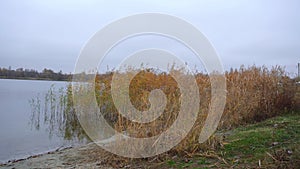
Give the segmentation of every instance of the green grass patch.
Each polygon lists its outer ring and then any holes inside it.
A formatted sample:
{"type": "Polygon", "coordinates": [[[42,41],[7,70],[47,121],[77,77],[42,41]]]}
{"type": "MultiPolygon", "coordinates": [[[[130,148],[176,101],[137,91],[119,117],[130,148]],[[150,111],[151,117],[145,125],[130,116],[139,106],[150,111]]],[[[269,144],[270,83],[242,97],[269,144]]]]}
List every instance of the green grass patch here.
{"type": "Polygon", "coordinates": [[[212,153],[216,156],[211,158],[198,156],[189,159],[188,161],[184,160],[180,157],[167,161],[167,165],[162,168],[231,168],[229,167],[238,168],[297,168],[300,164],[300,112],[295,112],[269,119],[265,121],[258,123],[240,127],[230,131],[220,133],[228,133],[223,141],[224,146],[217,151],[212,153]]]}
{"type": "Polygon", "coordinates": [[[300,129],[300,113],[292,113],[286,115],[273,118],[267,120],[263,122],[243,127],[240,127],[232,131],[234,132],[225,139],[227,143],[222,151],[224,155],[225,159],[231,162],[237,162],[246,164],[257,163],[266,163],[269,165],[270,162],[283,163],[281,162],[288,163],[299,162],[300,156],[299,157],[300,129]]]}

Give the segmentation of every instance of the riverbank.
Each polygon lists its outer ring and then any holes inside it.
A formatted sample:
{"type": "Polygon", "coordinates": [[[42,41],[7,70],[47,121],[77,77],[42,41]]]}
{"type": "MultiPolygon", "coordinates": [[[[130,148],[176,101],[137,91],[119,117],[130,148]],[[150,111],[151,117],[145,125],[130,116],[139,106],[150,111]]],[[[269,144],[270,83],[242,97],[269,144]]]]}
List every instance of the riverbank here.
{"type": "Polygon", "coordinates": [[[200,153],[191,157],[185,156],[167,155],[158,157],[154,157],[150,159],[132,159],[120,158],[105,151],[95,144],[91,143],[80,147],[69,148],[31,157],[26,159],[13,161],[5,164],[0,165],[0,169],[13,168],[17,169],[20,168],[98,168],[102,169],[113,168],[232,168],[297,168],[300,164],[300,112],[295,112],[272,118],[262,122],[250,125],[239,127],[233,130],[220,132],[217,134],[223,134],[223,139],[219,149],[214,151],[209,151],[200,153]]]}
{"type": "Polygon", "coordinates": [[[99,160],[102,158],[97,158],[97,160],[89,158],[91,157],[83,155],[88,152],[92,152],[96,150],[99,154],[102,151],[96,144],[92,143],[86,145],[78,147],[74,147],[66,148],[59,150],[58,150],[44,154],[37,155],[24,159],[15,160],[4,164],[0,164],[0,168],[4,168],[2,169],[9,168],[9,169],[13,168],[17,169],[30,168],[81,168],[109,168],[106,166],[102,165],[101,161],[99,160]]]}

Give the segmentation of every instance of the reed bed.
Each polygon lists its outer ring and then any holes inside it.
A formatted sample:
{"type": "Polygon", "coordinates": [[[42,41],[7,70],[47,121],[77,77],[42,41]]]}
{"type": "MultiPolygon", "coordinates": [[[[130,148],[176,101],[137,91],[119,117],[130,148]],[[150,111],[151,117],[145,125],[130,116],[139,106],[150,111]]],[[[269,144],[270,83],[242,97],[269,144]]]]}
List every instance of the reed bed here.
{"type": "MultiPolygon", "coordinates": [[[[264,67],[259,67],[253,66],[248,68],[243,67],[234,70],[232,69],[225,73],[227,84],[227,94],[226,105],[217,130],[230,129],[248,123],[254,123],[296,109],[298,104],[295,95],[297,92],[297,86],[294,80],[289,77],[281,67],[276,66],[271,69],[264,67]]],[[[175,80],[169,73],[161,72],[149,69],[145,69],[137,74],[130,83],[129,89],[129,98],[134,107],[140,111],[144,111],[150,109],[149,95],[152,90],[159,89],[165,93],[167,100],[167,104],[162,115],[152,122],[144,124],[132,122],[120,115],[114,105],[111,93],[111,85],[113,73],[111,72],[105,74],[97,75],[95,80],[96,84],[95,90],[99,107],[106,120],[119,132],[125,132],[132,137],[142,138],[156,136],[167,130],[173,123],[177,117],[180,109],[180,90],[175,80]]],[[[180,144],[173,148],[171,152],[182,153],[191,155],[200,151],[215,148],[220,145],[220,141],[215,134],[207,141],[203,144],[198,144],[198,138],[208,113],[211,97],[211,85],[209,75],[198,72],[195,77],[199,89],[200,97],[200,101],[199,105],[188,105],[191,106],[200,106],[198,117],[194,126],[187,136],[180,144]]],[[[132,73],[133,70],[129,69],[124,73],[116,72],[124,75],[132,73]]],[[[169,70],[171,71],[184,74],[179,70],[169,70]]],[[[122,86],[122,81],[118,83],[122,86]]]]}
{"type": "MultiPolygon", "coordinates": [[[[280,66],[276,66],[271,69],[264,67],[260,67],[252,66],[252,67],[233,69],[225,73],[227,86],[226,91],[226,105],[221,119],[218,125],[218,130],[227,130],[249,123],[253,123],[288,112],[299,109],[300,102],[300,86],[296,84],[297,79],[291,79],[280,66]]],[[[103,74],[98,74],[95,79],[95,95],[100,111],[108,123],[118,132],[125,133],[132,137],[141,138],[146,138],[160,135],[172,126],[177,118],[181,107],[181,92],[178,84],[171,74],[175,74],[180,78],[192,75],[180,69],[172,68],[168,73],[159,71],[152,69],[145,69],[134,76],[129,85],[129,96],[130,102],[138,111],[145,111],[149,109],[151,105],[149,100],[149,96],[152,90],[159,89],[166,95],[166,106],[161,115],[153,121],[148,123],[141,123],[133,122],[121,115],[115,105],[112,97],[111,88],[112,79],[115,74],[122,76],[126,76],[133,75],[136,70],[128,69],[123,72],[110,72],[103,74]]],[[[61,89],[56,94],[52,86],[45,98],[44,102],[38,97],[30,101],[32,108],[31,124],[38,130],[43,120],[50,130],[50,135],[54,133],[53,130],[58,130],[67,139],[77,138],[82,139],[87,138],[79,122],[75,112],[71,86],[65,91],[61,89]]],[[[202,73],[196,73],[192,76],[196,81],[199,91],[200,102],[197,106],[188,102],[188,108],[199,107],[199,110],[195,124],[184,140],[170,151],[178,154],[182,153],[192,155],[201,151],[215,149],[222,145],[222,138],[217,134],[212,135],[209,140],[202,144],[198,144],[198,138],[208,114],[211,103],[211,95],[212,89],[209,75],[202,73]]],[[[118,81],[117,89],[122,89],[123,81],[118,81]]],[[[87,99],[84,104],[90,104],[87,99]]],[[[124,145],[120,145],[120,149],[124,148],[124,145]]],[[[189,88],[186,92],[192,92],[189,88]]],[[[174,135],[179,134],[175,131],[174,135]]],[[[217,76],[210,78],[219,78],[217,76]]],[[[188,121],[185,123],[192,123],[188,121]]]]}

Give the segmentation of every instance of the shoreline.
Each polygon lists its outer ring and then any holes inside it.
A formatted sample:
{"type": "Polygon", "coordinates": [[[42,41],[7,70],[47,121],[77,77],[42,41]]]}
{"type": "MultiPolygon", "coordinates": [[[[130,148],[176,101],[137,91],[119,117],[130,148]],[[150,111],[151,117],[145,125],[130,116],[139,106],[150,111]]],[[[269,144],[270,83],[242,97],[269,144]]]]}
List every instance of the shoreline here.
{"type": "Polygon", "coordinates": [[[48,152],[30,156],[26,158],[13,160],[10,160],[4,163],[1,163],[0,166],[1,169],[10,168],[16,168],[14,169],[21,168],[87,168],[85,167],[92,168],[108,168],[108,166],[104,167],[102,163],[101,162],[101,156],[98,156],[97,159],[92,159],[94,160],[88,159],[90,158],[84,154],[95,150],[101,152],[103,151],[96,144],[92,142],[85,145],[78,146],[74,146],[63,148],[59,148],[54,151],[50,151],[48,152]]]}
{"type": "Polygon", "coordinates": [[[68,149],[75,148],[80,146],[84,146],[85,145],[80,145],[78,146],[73,146],[61,147],[49,150],[31,155],[28,156],[24,155],[24,157],[16,158],[11,159],[0,162],[0,168],[3,164],[4,165],[17,162],[30,159],[30,158],[34,158],[47,154],[52,154],[56,152],[61,151],[68,149]]]}
{"type": "Polygon", "coordinates": [[[274,117],[258,123],[241,126],[234,129],[220,131],[222,139],[219,143],[223,146],[214,150],[210,150],[197,153],[192,156],[182,156],[175,154],[164,155],[146,159],[132,159],[119,157],[104,150],[93,142],[73,147],[67,147],[43,154],[32,156],[24,159],[14,160],[4,164],[0,164],[0,169],[45,168],[97,168],[101,169],[122,168],[134,168],[132,169],[145,168],[153,169],[162,168],[166,169],[173,168],[181,168],[185,165],[185,168],[247,168],[278,168],[279,165],[283,168],[297,168],[300,163],[299,143],[300,137],[298,132],[300,127],[299,123],[300,119],[300,115],[298,111],[274,117]]]}

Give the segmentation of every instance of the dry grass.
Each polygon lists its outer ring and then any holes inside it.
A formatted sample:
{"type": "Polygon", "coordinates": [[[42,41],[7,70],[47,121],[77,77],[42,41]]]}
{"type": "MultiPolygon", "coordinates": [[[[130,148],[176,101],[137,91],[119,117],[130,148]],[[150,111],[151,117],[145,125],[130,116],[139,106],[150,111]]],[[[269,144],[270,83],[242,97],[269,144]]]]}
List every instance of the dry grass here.
{"type": "MultiPolygon", "coordinates": [[[[265,67],[253,67],[246,68],[242,67],[238,70],[233,70],[226,72],[227,86],[227,95],[226,106],[220,123],[218,129],[229,129],[245,123],[254,123],[269,118],[296,108],[297,104],[295,99],[296,85],[294,81],[288,77],[282,68],[277,66],[270,70],[265,67]]],[[[176,82],[170,74],[164,73],[158,73],[153,70],[144,70],[137,74],[133,79],[129,87],[130,91],[129,94],[131,103],[140,111],[146,110],[150,108],[150,103],[148,99],[151,90],[156,89],[161,89],[165,94],[167,98],[167,105],[162,115],[154,121],[149,123],[143,124],[133,122],[121,116],[118,112],[113,103],[111,92],[111,85],[113,73],[97,75],[96,80],[96,92],[101,94],[96,95],[101,111],[106,119],[117,130],[121,132],[125,131],[131,136],[141,138],[154,136],[160,134],[171,126],[176,118],[180,109],[180,91],[176,82]]],[[[207,115],[211,97],[211,85],[209,77],[204,74],[198,73],[195,77],[198,84],[200,96],[200,105],[189,105],[192,106],[200,106],[200,111],[196,122],[192,130],[186,138],[180,144],[173,148],[171,152],[182,153],[186,155],[191,155],[200,151],[209,149],[216,148],[220,145],[220,140],[217,136],[213,136],[204,144],[198,144],[198,138],[207,115]]],[[[123,75],[130,74],[132,70],[128,69],[123,75]]]]}

